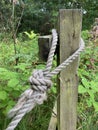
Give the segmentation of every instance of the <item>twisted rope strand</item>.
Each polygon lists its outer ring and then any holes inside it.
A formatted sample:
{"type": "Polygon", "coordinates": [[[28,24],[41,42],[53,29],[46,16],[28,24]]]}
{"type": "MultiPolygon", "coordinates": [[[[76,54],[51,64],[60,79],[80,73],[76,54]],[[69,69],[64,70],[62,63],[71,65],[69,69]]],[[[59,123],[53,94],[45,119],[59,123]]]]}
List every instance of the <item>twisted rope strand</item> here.
{"type": "Polygon", "coordinates": [[[79,49],[71,56],[60,65],[54,70],[51,73],[50,70],[51,72],[53,58],[57,43],[58,37],[55,29],[53,29],[52,32],[53,39],[52,41],[52,45],[49,55],[47,63],[46,68],[45,70],[38,70],[34,71],[32,75],[29,80],[30,80],[31,88],[26,90],[21,96],[18,102],[14,108],[9,112],[10,117],[11,117],[15,116],[14,117],[11,122],[6,129],[7,130],[14,130],[25,114],[32,110],[37,104],[42,104],[47,98],[47,93],[48,87],[49,89],[52,85],[51,80],[50,80],[52,76],[58,74],[62,69],[66,67],[71,63],[72,63],[74,59],[76,59],[83,50],[84,48],[84,43],[82,39],[81,40],[81,44],[79,49]]]}
{"type": "Polygon", "coordinates": [[[46,68],[44,72],[44,74],[48,74],[50,71],[52,67],[52,63],[54,54],[55,52],[58,39],[58,35],[57,34],[56,29],[52,29],[52,37],[53,41],[52,39],[52,44],[49,54],[47,62],[46,68]]]}
{"type": "Polygon", "coordinates": [[[19,109],[19,110],[14,117],[11,122],[8,126],[6,130],[14,130],[17,126],[18,124],[24,116],[24,115],[30,111],[38,104],[42,104],[44,100],[48,99],[47,98],[45,94],[43,95],[42,93],[42,95],[37,92],[35,92],[35,94],[34,92],[32,96],[31,94],[31,96],[25,103],[21,109],[19,109]],[[39,102],[38,100],[39,97],[39,102]],[[40,100],[41,97],[41,102],[40,100]]]}
{"type": "Polygon", "coordinates": [[[24,105],[18,112],[17,114],[13,119],[6,130],[14,130],[23,117],[27,112],[29,107],[30,107],[32,102],[34,105],[32,108],[36,105],[33,103],[33,100],[35,99],[29,99],[24,105]]]}
{"type": "Polygon", "coordinates": [[[82,38],[80,40],[80,48],[75,52],[67,59],[57,67],[51,72],[48,74],[47,73],[47,77],[51,77],[59,73],[61,70],[65,68],[77,58],[84,49],[85,48],[85,44],[82,38]]]}

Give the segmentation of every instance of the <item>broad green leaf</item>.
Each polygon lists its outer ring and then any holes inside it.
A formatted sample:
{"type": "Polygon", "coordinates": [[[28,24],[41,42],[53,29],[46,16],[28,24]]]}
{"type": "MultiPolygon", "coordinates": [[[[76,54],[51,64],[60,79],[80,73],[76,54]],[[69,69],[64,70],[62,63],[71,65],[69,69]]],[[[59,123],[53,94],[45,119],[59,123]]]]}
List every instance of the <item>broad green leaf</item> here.
{"type": "Polygon", "coordinates": [[[17,87],[18,83],[19,85],[19,80],[12,78],[14,79],[9,80],[8,85],[10,87],[14,87],[12,88],[17,87]]]}
{"type": "Polygon", "coordinates": [[[6,91],[0,91],[0,100],[5,100],[7,98],[7,94],[6,91]]]}
{"type": "Polygon", "coordinates": [[[82,80],[82,84],[87,88],[89,88],[89,81],[87,81],[87,79],[83,77],[82,80]]]}
{"type": "Polygon", "coordinates": [[[94,94],[93,90],[88,90],[88,92],[90,96],[90,100],[92,100],[92,102],[96,100],[94,98],[94,94]]]}
{"type": "Polygon", "coordinates": [[[24,32],[30,39],[34,39],[32,38],[36,37],[36,35],[32,30],[31,33],[25,32],[24,32]]]}
{"type": "Polygon", "coordinates": [[[51,90],[55,95],[57,91],[56,88],[56,87],[52,87],[51,90]]]}
{"type": "Polygon", "coordinates": [[[98,113],[98,102],[93,102],[93,107],[94,105],[95,111],[97,111],[98,113]]]}
{"type": "Polygon", "coordinates": [[[3,80],[7,80],[13,78],[15,78],[19,75],[15,72],[13,72],[4,68],[0,68],[0,72],[1,70],[0,75],[0,79],[3,80]]]}
{"type": "Polygon", "coordinates": [[[79,85],[78,92],[81,93],[86,93],[87,91],[88,90],[81,85],[79,85]]]}
{"type": "Polygon", "coordinates": [[[25,71],[26,67],[31,66],[31,64],[27,63],[29,64],[24,63],[20,63],[20,64],[14,67],[15,68],[17,68],[23,71],[25,71]]]}
{"type": "Polygon", "coordinates": [[[91,81],[90,83],[91,87],[94,91],[95,93],[98,92],[98,82],[94,81],[91,81]]]}
{"type": "Polygon", "coordinates": [[[6,109],[5,108],[3,112],[6,116],[7,114],[9,111],[9,110],[13,109],[12,108],[15,104],[15,102],[13,101],[9,101],[7,106],[6,109]]]}
{"type": "Polygon", "coordinates": [[[92,101],[89,99],[86,100],[88,107],[91,107],[92,105],[92,101]]]}

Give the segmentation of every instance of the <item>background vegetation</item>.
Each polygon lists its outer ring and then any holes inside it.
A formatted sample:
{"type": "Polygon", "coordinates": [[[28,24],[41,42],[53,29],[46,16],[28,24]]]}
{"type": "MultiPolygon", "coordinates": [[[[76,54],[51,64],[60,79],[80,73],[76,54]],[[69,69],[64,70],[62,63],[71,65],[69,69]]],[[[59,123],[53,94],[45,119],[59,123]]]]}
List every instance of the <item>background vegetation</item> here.
{"type": "MultiPolygon", "coordinates": [[[[33,30],[39,33],[50,33],[46,31],[50,28],[57,27],[57,23],[58,11],[59,9],[68,8],[77,8],[82,9],[83,13],[83,29],[87,29],[91,28],[91,26],[94,21],[95,17],[98,17],[97,13],[98,9],[98,1],[96,0],[52,0],[54,1],[46,0],[17,0],[16,4],[15,7],[15,20],[17,26],[17,21],[18,21],[21,15],[22,10],[23,12],[23,14],[21,22],[19,25],[19,30],[17,31],[21,32],[29,30],[33,30]]],[[[12,26],[12,12],[13,8],[12,6],[12,2],[10,3],[9,1],[14,1],[12,0],[1,0],[0,3],[0,29],[3,30],[10,30],[12,26]]]]}
{"type": "MultiPolygon", "coordinates": [[[[86,44],[86,48],[84,52],[81,56],[81,60],[78,73],[80,79],[79,86],[78,111],[78,119],[77,130],[98,130],[98,38],[95,42],[91,37],[89,29],[92,27],[95,17],[98,17],[98,0],[60,0],[56,1],[44,0],[14,0],[14,4],[11,0],[1,0],[0,3],[0,130],[4,130],[7,126],[10,121],[7,117],[7,113],[15,104],[19,96],[23,91],[29,87],[28,79],[34,69],[44,68],[46,63],[39,61],[38,56],[38,45],[37,43],[38,35],[43,34],[49,34],[52,28],[57,28],[57,24],[58,10],[61,8],[81,8],[83,12],[83,27],[82,36],[86,44]]],[[[54,76],[53,81],[54,83],[52,88],[48,94],[48,101],[42,105],[37,107],[32,111],[24,117],[24,118],[16,129],[19,130],[34,130],[47,130],[54,102],[57,97],[56,88],[56,79],[54,76]]],[[[53,63],[56,67],[56,63],[55,59],[53,63]]]]}

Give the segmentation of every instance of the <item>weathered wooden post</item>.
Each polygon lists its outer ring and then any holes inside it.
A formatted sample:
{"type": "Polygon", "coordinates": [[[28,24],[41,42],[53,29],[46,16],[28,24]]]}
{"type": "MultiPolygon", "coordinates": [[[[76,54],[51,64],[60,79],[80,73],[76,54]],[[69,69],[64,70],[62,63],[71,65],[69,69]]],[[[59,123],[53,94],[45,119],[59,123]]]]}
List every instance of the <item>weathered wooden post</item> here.
{"type": "MultiPolygon", "coordinates": [[[[60,85],[58,94],[60,95],[58,101],[58,130],[76,130],[77,114],[77,107],[78,89],[78,78],[77,74],[78,62],[79,59],[77,58],[74,62],[70,64],[67,68],[62,71],[61,70],[60,77],[60,85]]],[[[75,9],[61,9],[59,13],[59,30],[60,48],[60,57],[59,55],[60,63],[61,63],[77,50],[79,47],[81,31],[82,18],[82,14],[81,10],[75,9]]]]}
{"type": "Polygon", "coordinates": [[[51,47],[52,35],[47,35],[43,36],[39,36],[38,40],[39,50],[39,59],[43,61],[47,61],[48,55],[51,47]]]}

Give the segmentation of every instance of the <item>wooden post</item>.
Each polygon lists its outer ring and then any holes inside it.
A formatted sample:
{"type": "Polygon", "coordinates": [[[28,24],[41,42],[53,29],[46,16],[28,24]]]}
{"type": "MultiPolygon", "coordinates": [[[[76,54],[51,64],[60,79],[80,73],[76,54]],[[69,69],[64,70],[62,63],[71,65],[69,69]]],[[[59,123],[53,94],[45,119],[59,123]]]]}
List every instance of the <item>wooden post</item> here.
{"type": "MultiPolygon", "coordinates": [[[[61,70],[60,77],[60,85],[58,95],[60,95],[58,101],[58,130],[76,130],[77,114],[77,107],[78,89],[78,79],[77,75],[78,63],[78,57],[74,62],[70,64],[67,68],[62,71],[61,70]]],[[[59,55],[60,63],[61,63],[77,50],[79,47],[80,37],[81,33],[82,15],[81,10],[75,9],[61,9],[59,13],[59,29],[60,47],[60,57],[59,55]]]]}
{"type": "Polygon", "coordinates": [[[52,114],[49,125],[48,130],[56,130],[57,124],[57,101],[55,101],[55,103],[52,114]]]}
{"type": "Polygon", "coordinates": [[[39,36],[38,40],[39,50],[39,59],[43,61],[47,61],[48,55],[51,47],[52,35],[48,35],[44,36],[39,36]]]}

